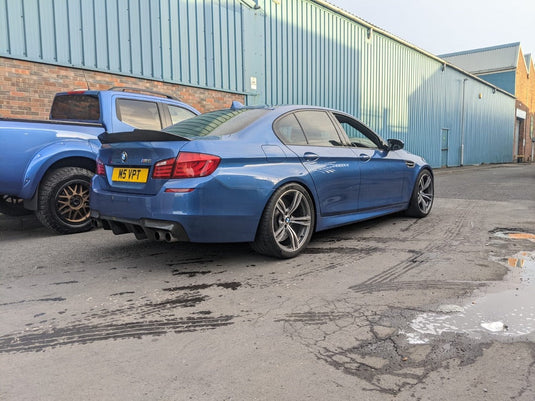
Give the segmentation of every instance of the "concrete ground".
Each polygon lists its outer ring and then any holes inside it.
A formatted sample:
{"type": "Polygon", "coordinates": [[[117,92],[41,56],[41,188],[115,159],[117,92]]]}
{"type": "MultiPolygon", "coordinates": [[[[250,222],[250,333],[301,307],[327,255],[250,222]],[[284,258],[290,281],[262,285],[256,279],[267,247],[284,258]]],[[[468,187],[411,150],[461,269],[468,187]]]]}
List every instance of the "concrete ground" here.
{"type": "Polygon", "coordinates": [[[394,215],[316,234],[305,253],[293,260],[275,260],[255,254],[246,244],[216,245],[154,243],[99,230],[68,236],[51,235],[31,216],[16,219],[0,214],[0,400],[493,400],[535,400],[535,298],[533,294],[535,275],[535,165],[511,164],[436,170],[436,198],[432,214],[421,220],[394,215]]]}

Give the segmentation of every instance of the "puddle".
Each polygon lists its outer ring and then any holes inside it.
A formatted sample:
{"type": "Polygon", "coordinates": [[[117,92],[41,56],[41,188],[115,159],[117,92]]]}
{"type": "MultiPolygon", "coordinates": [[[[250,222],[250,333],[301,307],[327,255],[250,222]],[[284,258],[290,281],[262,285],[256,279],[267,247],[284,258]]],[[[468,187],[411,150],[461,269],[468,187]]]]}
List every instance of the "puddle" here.
{"type": "Polygon", "coordinates": [[[535,234],[516,231],[495,231],[494,235],[501,238],[516,239],[526,239],[535,242],[535,234]]]}
{"type": "MultiPolygon", "coordinates": [[[[477,299],[471,304],[463,306],[453,305],[443,305],[434,313],[424,313],[415,318],[409,325],[414,332],[405,333],[410,344],[423,344],[428,343],[432,336],[437,336],[447,332],[465,333],[473,337],[479,338],[488,334],[509,337],[515,337],[529,334],[535,332],[535,297],[533,293],[535,285],[535,251],[524,251],[498,262],[506,265],[510,270],[505,281],[490,289],[489,293],[477,299]]],[[[495,232],[495,236],[516,240],[527,240],[535,242],[535,235],[521,232],[495,232]]]]}

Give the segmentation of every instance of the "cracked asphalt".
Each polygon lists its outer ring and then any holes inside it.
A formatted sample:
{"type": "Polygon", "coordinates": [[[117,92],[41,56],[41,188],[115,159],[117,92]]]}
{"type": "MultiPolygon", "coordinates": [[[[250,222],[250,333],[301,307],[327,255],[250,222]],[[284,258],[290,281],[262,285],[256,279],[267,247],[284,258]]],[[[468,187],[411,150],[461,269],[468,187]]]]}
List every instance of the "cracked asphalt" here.
{"type": "Polygon", "coordinates": [[[305,253],[293,260],[276,260],[256,255],[246,244],[202,245],[136,241],[133,236],[118,236],[99,230],[77,235],[56,236],[49,233],[31,216],[17,218],[0,215],[0,400],[439,400],[511,400],[526,401],[535,399],[535,332],[531,329],[535,316],[529,293],[535,284],[530,270],[535,256],[535,165],[513,164],[435,170],[436,197],[433,212],[421,221],[398,214],[316,234],[305,253]],[[486,304],[483,300],[506,292],[523,301],[520,306],[503,300],[503,308],[491,308],[489,316],[468,312],[486,304]]]}

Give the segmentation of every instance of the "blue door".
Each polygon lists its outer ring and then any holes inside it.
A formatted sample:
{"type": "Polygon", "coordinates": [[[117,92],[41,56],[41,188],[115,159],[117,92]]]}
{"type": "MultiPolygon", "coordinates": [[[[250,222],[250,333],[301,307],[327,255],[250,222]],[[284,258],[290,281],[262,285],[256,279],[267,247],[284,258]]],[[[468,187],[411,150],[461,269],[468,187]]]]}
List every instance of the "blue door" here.
{"type": "Polygon", "coordinates": [[[287,145],[299,158],[312,177],[318,197],[320,215],[327,216],[355,212],[358,208],[359,187],[360,183],[359,162],[351,148],[340,137],[334,121],[328,112],[321,110],[304,110],[285,116],[277,122],[276,130],[280,133],[285,130],[285,141],[287,145]]]}
{"type": "Polygon", "coordinates": [[[358,205],[359,211],[364,211],[392,207],[408,201],[408,195],[412,189],[408,188],[413,163],[407,163],[403,156],[405,152],[401,150],[397,151],[387,150],[387,144],[375,133],[359,121],[345,114],[333,113],[339,125],[343,136],[347,135],[352,150],[358,160],[358,168],[360,172],[360,183],[358,205]]]}
{"type": "Polygon", "coordinates": [[[359,204],[359,210],[362,211],[385,208],[398,205],[407,201],[406,196],[408,189],[408,185],[410,168],[405,160],[398,157],[395,152],[387,151],[376,149],[355,148],[354,151],[361,161],[360,167],[361,173],[359,204]]]}
{"type": "Polygon", "coordinates": [[[449,138],[449,129],[447,129],[443,128],[442,130],[441,128],[441,167],[447,167],[448,165],[448,152],[449,144],[448,146],[449,138]]]}

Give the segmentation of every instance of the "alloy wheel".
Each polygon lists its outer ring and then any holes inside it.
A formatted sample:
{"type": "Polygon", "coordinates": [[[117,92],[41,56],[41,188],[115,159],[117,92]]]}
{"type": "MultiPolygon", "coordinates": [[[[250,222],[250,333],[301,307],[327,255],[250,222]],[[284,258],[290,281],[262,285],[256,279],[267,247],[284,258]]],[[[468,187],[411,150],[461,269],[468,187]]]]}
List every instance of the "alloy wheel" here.
{"type": "Polygon", "coordinates": [[[299,190],[293,189],[289,189],[280,196],[274,209],[272,222],[273,236],[281,248],[288,251],[295,251],[302,247],[309,237],[309,233],[312,228],[311,206],[307,198],[299,190]]]}
{"type": "Polygon", "coordinates": [[[427,214],[431,208],[433,201],[434,193],[432,176],[428,173],[421,175],[418,184],[418,207],[422,213],[427,214]]]}
{"type": "Polygon", "coordinates": [[[86,182],[80,181],[75,181],[67,184],[60,189],[56,198],[56,208],[58,216],[67,223],[74,224],[82,223],[88,219],[90,213],[89,200],[89,187],[86,182]]]}

